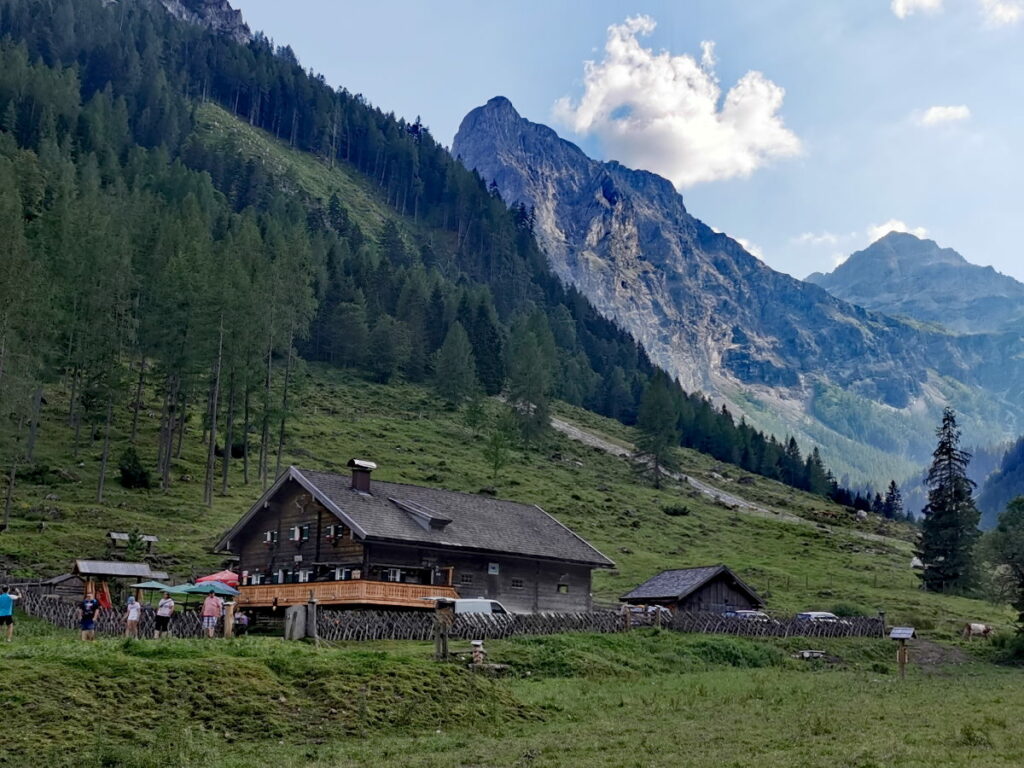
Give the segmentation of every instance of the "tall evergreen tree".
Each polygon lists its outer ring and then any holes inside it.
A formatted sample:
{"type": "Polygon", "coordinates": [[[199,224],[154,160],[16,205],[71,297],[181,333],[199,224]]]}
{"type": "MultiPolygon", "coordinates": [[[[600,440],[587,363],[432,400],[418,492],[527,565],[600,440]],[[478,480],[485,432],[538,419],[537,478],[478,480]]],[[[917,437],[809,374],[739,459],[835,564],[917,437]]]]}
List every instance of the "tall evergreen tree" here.
{"type": "Polygon", "coordinates": [[[467,335],[460,322],[454,321],[450,328],[444,342],[437,355],[434,386],[438,393],[450,407],[457,407],[474,394],[478,387],[474,355],[467,335]]]}
{"type": "Polygon", "coordinates": [[[922,530],[917,554],[925,566],[921,575],[925,589],[931,591],[962,591],[970,584],[973,549],[979,535],[977,527],[980,517],[972,496],[974,484],[966,474],[971,455],[959,447],[960,435],[954,410],[946,406],[943,415],[942,424],[936,431],[938,442],[926,480],[928,491],[928,502],[923,511],[922,530]]]}
{"type": "Polygon", "coordinates": [[[652,379],[644,394],[640,405],[637,424],[640,434],[637,440],[637,454],[643,463],[643,470],[651,476],[654,486],[660,489],[666,470],[675,470],[678,465],[675,455],[675,450],[678,446],[680,437],[677,427],[678,415],[668,383],[664,376],[658,375],[652,379]]]}
{"type": "Polygon", "coordinates": [[[1019,497],[1011,501],[999,517],[997,527],[992,531],[987,541],[994,560],[993,564],[1005,568],[1011,588],[1011,604],[1018,613],[1017,630],[1018,634],[1024,634],[1024,497],[1019,497]]]}
{"type": "Polygon", "coordinates": [[[888,519],[894,519],[899,520],[903,518],[903,505],[902,496],[895,480],[891,480],[887,490],[883,504],[883,516],[888,519]]]}

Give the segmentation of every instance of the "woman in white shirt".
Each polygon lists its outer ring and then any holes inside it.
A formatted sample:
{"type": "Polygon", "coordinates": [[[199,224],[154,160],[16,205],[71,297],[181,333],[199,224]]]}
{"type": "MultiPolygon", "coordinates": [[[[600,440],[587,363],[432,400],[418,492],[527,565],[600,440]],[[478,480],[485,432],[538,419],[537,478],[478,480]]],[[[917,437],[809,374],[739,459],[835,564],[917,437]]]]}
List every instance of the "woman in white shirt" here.
{"type": "Polygon", "coordinates": [[[138,637],[138,631],[142,610],[142,606],[135,598],[130,596],[127,601],[125,621],[126,628],[125,633],[126,637],[138,637]]]}

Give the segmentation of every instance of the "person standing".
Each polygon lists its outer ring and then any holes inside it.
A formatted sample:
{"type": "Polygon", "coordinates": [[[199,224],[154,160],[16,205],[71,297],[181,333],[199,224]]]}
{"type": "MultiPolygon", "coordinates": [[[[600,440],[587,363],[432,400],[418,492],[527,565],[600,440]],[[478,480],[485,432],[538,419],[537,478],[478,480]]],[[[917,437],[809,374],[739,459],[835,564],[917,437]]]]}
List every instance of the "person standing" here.
{"type": "Polygon", "coordinates": [[[234,631],[236,636],[240,637],[246,635],[250,621],[250,617],[246,614],[244,610],[240,609],[236,611],[234,618],[234,631]]]}
{"type": "Polygon", "coordinates": [[[159,639],[161,636],[169,631],[169,624],[175,610],[175,603],[170,593],[165,591],[162,598],[158,603],[155,621],[155,638],[159,639]]]}
{"type": "Polygon", "coordinates": [[[142,612],[142,605],[134,597],[130,596],[127,601],[125,620],[125,637],[139,637],[139,624],[142,612]]]}
{"type": "Polygon", "coordinates": [[[216,630],[217,624],[221,617],[224,605],[223,600],[212,592],[208,594],[203,603],[202,610],[202,622],[207,638],[213,638],[216,630]]]}
{"type": "Polygon", "coordinates": [[[95,638],[95,623],[101,612],[101,607],[99,601],[95,599],[93,592],[91,590],[86,592],[85,599],[78,605],[78,616],[81,632],[81,637],[83,641],[93,641],[95,638]]]}
{"type": "Polygon", "coordinates": [[[11,643],[13,636],[14,625],[13,614],[14,602],[22,597],[21,592],[17,590],[15,594],[11,594],[8,586],[4,585],[0,590],[0,627],[6,627],[6,641],[11,643]]]}

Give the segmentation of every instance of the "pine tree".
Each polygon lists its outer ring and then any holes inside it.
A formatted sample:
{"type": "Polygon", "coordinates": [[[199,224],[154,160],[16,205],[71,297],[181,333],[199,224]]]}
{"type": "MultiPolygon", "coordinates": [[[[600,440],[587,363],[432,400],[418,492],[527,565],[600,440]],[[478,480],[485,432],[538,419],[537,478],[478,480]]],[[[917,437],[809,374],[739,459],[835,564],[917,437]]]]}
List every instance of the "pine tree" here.
{"type": "Polygon", "coordinates": [[[898,520],[903,518],[903,506],[902,497],[899,488],[894,480],[891,480],[884,500],[882,513],[885,518],[898,520]]]}
{"type": "Polygon", "coordinates": [[[467,335],[460,322],[456,321],[451,326],[443,344],[437,354],[434,385],[438,393],[450,407],[457,408],[462,402],[471,397],[478,387],[474,354],[467,335]]]}
{"type": "Polygon", "coordinates": [[[917,555],[925,565],[921,578],[927,591],[963,591],[970,584],[973,549],[979,535],[977,527],[980,516],[971,496],[975,483],[968,478],[966,470],[972,456],[959,448],[960,433],[953,408],[945,407],[941,426],[936,431],[938,442],[926,480],[928,488],[928,502],[923,511],[924,517],[917,555]]]}
{"type": "Polygon", "coordinates": [[[1012,589],[1010,603],[1018,611],[1017,630],[1019,634],[1024,634],[1024,497],[1019,496],[1011,502],[999,516],[997,526],[988,538],[987,543],[992,554],[993,564],[1004,568],[1012,589]]]}
{"type": "Polygon", "coordinates": [[[509,402],[517,416],[521,435],[525,443],[530,444],[539,441],[549,428],[551,372],[545,365],[545,360],[536,336],[521,322],[513,335],[509,365],[509,402]]]}
{"type": "Polygon", "coordinates": [[[660,488],[666,470],[675,470],[678,466],[675,453],[680,437],[676,427],[678,419],[676,407],[666,378],[660,374],[652,379],[643,396],[639,409],[637,425],[640,435],[636,442],[638,458],[642,460],[645,471],[649,473],[656,488],[660,488]]]}

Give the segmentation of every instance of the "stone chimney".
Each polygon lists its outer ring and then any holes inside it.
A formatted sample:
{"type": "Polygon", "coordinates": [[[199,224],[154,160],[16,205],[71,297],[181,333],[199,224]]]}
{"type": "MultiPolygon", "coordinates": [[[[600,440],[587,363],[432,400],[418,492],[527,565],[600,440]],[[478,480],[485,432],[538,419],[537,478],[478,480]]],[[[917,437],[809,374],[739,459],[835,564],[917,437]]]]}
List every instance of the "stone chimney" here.
{"type": "Polygon", "coordinates": [[[371,483],[370,478],[372,471],[378,467],[374,462],[353,458],[348,461],[347,466],[351,468],[351,489],[367,494],[371,494],[371,483]]]}

